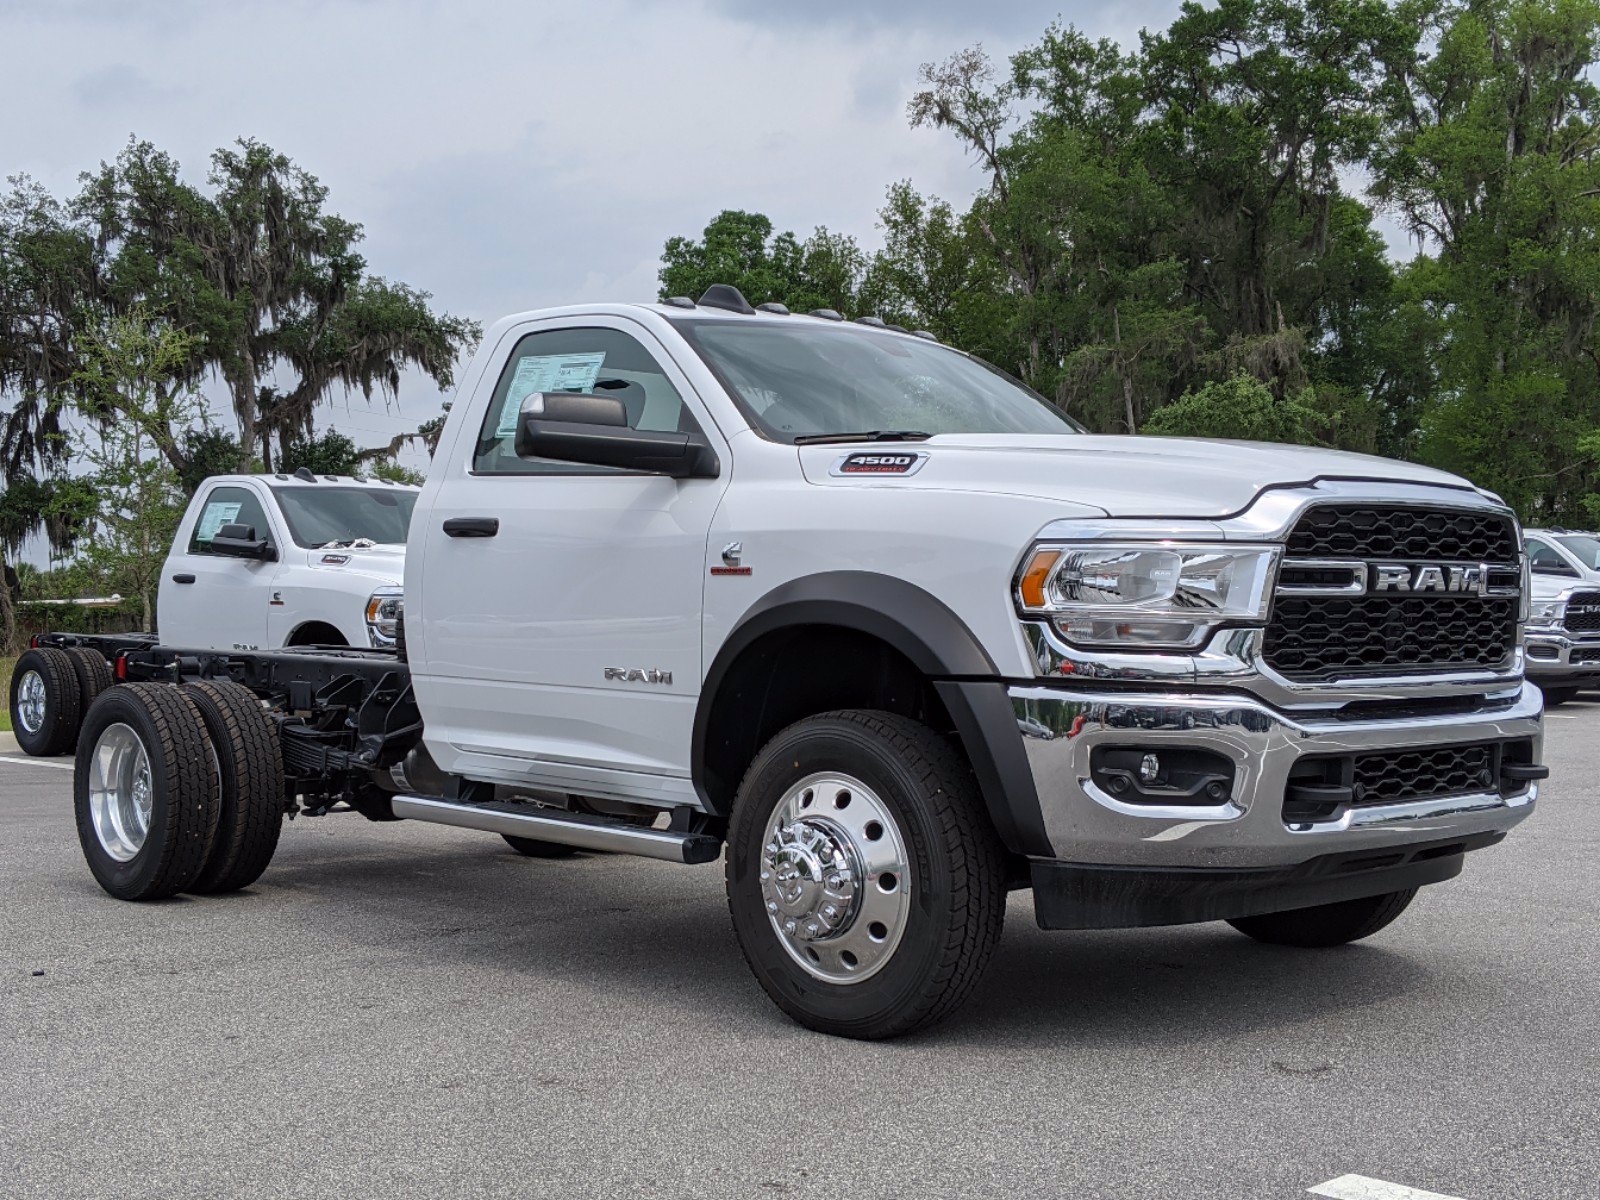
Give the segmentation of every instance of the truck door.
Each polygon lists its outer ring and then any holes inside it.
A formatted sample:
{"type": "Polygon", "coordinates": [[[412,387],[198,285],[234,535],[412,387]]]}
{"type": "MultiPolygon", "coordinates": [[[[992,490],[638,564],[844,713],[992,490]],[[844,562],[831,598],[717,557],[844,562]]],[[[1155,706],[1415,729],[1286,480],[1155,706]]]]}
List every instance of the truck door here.
{"type": "Polygon", "coordinates": [[[485,378],[480,388],[494,387],[488,404],[458,436],[429,509],[418,509],[411,544],[425,538],[419,603],[407,615],[423,622],[425,709],[429,743],[444,767],[489,776],[552,779],[540,764],[561,763],[688,778],[690,737],[701,674],[701,615],[708,529],[728,477],[728,455],[687,380],[649,330],[622,317],[594,317],[581,328],[535,323],[507,335],[513,346],[497,379],[485,378]],[[565,390],[619,396],[635,429],[701,432],[710,437],[724,466],[718,479],[679,480],[617,469],[515,457],[512,438],[522,397],[533,390],[565,390]],[[499,523],[490,536],[448,536],[443,527],[455,517],[499,523]]]}
{"type": "Polygon", "coordinates": [[[181,524],[161,579],[157,616],[160,641],[174,646],[213,649],[264,648],[272,580],[278,569],[278,562],[227,557],[212,553],[209,542],[224,523],[249,524],[281,550],[283,537],[270,521],[265,504],[254,487],[240,483],[204,484],[181,524]]]}

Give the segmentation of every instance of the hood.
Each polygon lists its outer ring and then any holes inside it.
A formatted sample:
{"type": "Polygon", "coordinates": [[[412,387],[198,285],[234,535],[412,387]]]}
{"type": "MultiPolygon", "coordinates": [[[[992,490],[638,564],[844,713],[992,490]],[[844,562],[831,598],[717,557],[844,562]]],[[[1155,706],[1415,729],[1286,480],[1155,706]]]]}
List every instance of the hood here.
{"type": "Polygon", "coordinates": [[[1376,480],[1472,489],[1467,481],[1445,472],[1388,459],[1346,452],[1269,443],[1135,436],[938,435],[924,442],[809,446],[799,447],[805,478],[819,485],[911,487],[1010,494],[1094,505],[1112,517],[1179,517],[1214,520],[1241,512],[1266,488],[1313,483],[1319,479],[1376,480]],[[912,472],[903,474],[835,474],[846,456],[858,454],[907,454],[920,452],[927,456],[912,472]]]}
{"type": "Polygon", "coordinates": [[[400,586],[404,575],[405,545],[382,544],[368,547],[350,547],[304,550],[306,564],[311,569],[364,579],[376,586],[400,586]]]}

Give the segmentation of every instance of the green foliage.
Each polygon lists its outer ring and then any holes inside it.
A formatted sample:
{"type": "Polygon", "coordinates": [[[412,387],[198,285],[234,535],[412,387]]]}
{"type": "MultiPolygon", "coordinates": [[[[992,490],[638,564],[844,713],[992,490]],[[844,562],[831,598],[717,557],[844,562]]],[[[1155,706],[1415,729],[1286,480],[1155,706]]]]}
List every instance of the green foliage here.
{"type": "MultiPolygon", "coordinates": [[[[117,159],[84,176],[79,192],[65,204],[20,176],[0,202],[0,396],[15,401],[0,417],[0,456],[13,463],[47,458],[64,413],[76,409],[102,419],[115,409],[115,397],[95,388],[81,362],[81,335],[109,317],[148,319],[182,335],[164,344],[173,353],[146,371],[157,391],[177,393],[214,374],[226,385],[232,402],[239,463],[270,462],[272,443],[311,435],[316,407],[340,389],[393,397],[406,367],[419,368],[444,389],[452,385],[455,361],[480,336],[477,323],[433,311],[428,293],[366,274],[359,226],[327,210],[327,189],[282,154],[248,138],[213,154],[206,188],[186,183],[175,160],[146,141],[131,140],[117,159]]],[[[186,480],[199,473],[185,460],[184,430],[173,429],[157,440],[162,452],[186,480]]],[[[221,454],[221,443],[208,438],[201,448],[221,454]]]]}
{"type": "Polygon", "coordinates": [[[368,473],[370,478],[385,480],[395,483],[419,486],[426,482],[426,476],[422,472],[401,465],[395,462],[377,462],[370,467],[368,473]]]}
{"type": "Polygon", "coordinates": [[[1584,439],[1600,425],[1600,365],[1593,338],[1600,297],[1600,93],[1592,79],[1600,12],[1595,0],[1413,0],[1403,11],[1425,33],[1419,51],[1395,64],[1386,138],[1374,160],[1374,193],[1429,250],[1401,276],[1434,374],[1434,392],[1417,419],[1416,454],[1500,492],[1530,521],[1555,524],[1588,518],[1600,473],[1584,439]]]}
{"type": "Polygon", "coordinates": [[[858,298],[868,260],[852,238],[819,227],[803,243],[789,231],[774,236],[772,224],[764,215],[726,209],[707,225],[699,241],[683,237],[670,237],[665,246],[660,273],[661,296],[684,295],[697,299],[713,282],[735,285],[752,305],[779,301],[798,313],[825,306],[853,316],[860,311],[858,298]]]}
{"type": "MultiPolygon", "coordinates": [[[[1099,431],[1165,431],[1315,442],[1436,463],[1501,492],[1529,521],[1600,521],[1600,102],[1600,0],[1220,0],[1185,4],[1172,24],[1128,51],[1058,24],[1000,68],[975,47],[924,67],[907,115],[911,125],[947,131],[978,165],[983,186],[965,210],[896,182],[880,213],[883,249],[849,263],[853,308],[919,327],[1012,371],[1099,431]],[[1417,257],[1397,266],[1374,225],[1374,204],[1396,217],[1416,240],[1417,257]],[[1369,181],[1364,198],[1346,190],[1354,177],[1369,181]]],[[[663,290],[696,293],[710,282],[734,281],[754,297],[786,300],[816,291],[760,214],[728,212],[712,223],[701,242],[669,241],[663,290]]]]}
{"type": "Polygon", "coordinates": [[[1153,415],[1144,428],[1145,433],[1170,436],[1187,436],[1314,445],[1320,443],[1314,432],[1322,417],[1303,397],[1292,398],[1280,397],[1258,379],[1242,373],[1224,381],[1211,381],[1186,394],[1153,415]]]}
{"type": "Polygon", "coordinates": [[[293,472],[304,467],[317,475],[361,475],[361,452],[349,437],[335,430],[330,430],[317,437],[292,441],[284,449],[279,468],[285,472],[293,472]]]}
{"type": "Polygon", "coordinates": [[[197,391],[174,377],[174,365],[183,362],[192,347],[190,336],[136,309],[128,314],[104,317],[99,324],[83,331],[75,380],[81,392],[80,406],[95,424],[78,437],[78,464],[88,472],[60,482],[50,510],[58,517],[86,516],[93,533],[80,539],[77,553],[85,571],[115,592],[138,600],[142,629],[152,631],[160,573],[188,499],[174,456],[176,430],[190,430],[201,423],[204,405],[197,391]]]}
{"type": "Polygon", "coordinates": [[[216,475],[257,472],[262,469],[259,461],[247,461],[237,437],[206,424],[184,430],[181,439],[181,465],[177,468],[180,481],[186,493],[192,496],[206,479],[216,475]]]}

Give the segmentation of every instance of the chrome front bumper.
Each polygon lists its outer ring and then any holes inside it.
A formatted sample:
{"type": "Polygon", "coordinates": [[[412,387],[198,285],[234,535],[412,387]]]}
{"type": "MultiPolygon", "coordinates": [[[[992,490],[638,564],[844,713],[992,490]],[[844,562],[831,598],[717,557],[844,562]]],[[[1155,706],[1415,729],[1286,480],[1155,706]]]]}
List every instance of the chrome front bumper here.
{"type": "Polygon", "coordinates": [[[1600,635],[1592,634],[1574,636],[1560,630],[1536,631],[1529,630],[1524,636],[1524,655],[1527,674],[1536,682],[1555,683],[1576,683],[1589,679],[1600,679],[1600,635]],[[1591,661],[1572,662],[1575,650],[1595,654],[1591,661]]]}
{"type": "Polygon", "coordinates": [[[1283,800],[1291,767],[1304,756],[1533,738],[1535,763],[1540,751],[1542,699],[1537,688],[1525,682],[1508,700],[1476,713],[1361,721],[1286,715],[1244,695],[1096,691],[1093,687],[1016,686],[1009,689],[1054,857],[1071,863],[1158,868],[1256,868],[1289,866],[1330,854],[1506,831],[1530,814],[1538,794],[1536,783],[1514,797],[1488,792],[1382,806],[1349,808],[1328,821],[1291,827],[1283,819],[1283,800]],[[1159,749],[1190,747],[1220,752],[1236,765],[1233,794],[1214,806],[1155,806],[1119,801],[1091,781],[1090,756],[1097,744],[1159,749]]]}

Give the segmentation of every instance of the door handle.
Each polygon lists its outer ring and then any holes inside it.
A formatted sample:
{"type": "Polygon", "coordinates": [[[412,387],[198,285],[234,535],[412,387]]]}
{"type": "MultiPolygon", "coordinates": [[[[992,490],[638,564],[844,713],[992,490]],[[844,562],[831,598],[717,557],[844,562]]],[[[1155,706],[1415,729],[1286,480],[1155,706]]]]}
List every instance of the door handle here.
{"type": "Polygon", "coordinates": [[[487,538],[496,536],[499,525],[498,517],[456,517],[447,519],[443,523],[443,530],[447,536],[465,538],[487,538]]]}
{"type": "Polygon", "coordinates": [[[193,584],[196,580],[196,575],[188,573],[174,574],[171,578],[174,583],[183,584],[193,584]]]}

